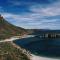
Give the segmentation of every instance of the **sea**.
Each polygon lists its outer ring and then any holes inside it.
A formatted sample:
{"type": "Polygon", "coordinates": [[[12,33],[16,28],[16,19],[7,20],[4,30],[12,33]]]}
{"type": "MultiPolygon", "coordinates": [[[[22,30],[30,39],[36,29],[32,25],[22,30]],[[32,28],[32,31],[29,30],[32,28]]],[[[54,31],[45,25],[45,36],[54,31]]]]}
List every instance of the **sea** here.
{"type": "Polygon", "coordinates": [[[29,51],[33,54],[39,56],[53,58],[60,58],[60,38],[41,38],[38,36],[33,36],[35,37],[31,37],[19,39],[14,41],[14,43],[29,51]]]}

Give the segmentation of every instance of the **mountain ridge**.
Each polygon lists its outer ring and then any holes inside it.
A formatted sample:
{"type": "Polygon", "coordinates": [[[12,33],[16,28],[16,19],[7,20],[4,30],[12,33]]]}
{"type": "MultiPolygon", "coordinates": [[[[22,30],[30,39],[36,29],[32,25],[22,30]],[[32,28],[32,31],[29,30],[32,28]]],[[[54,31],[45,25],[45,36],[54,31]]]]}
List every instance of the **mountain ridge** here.
{"type": "Polygon", "coordinates": [[[20,35],[18,36],[22,35],[27,34],[27,31],[24,29],[20,27],[15,26],[7,21],[0,15],[0,39],[3,39],[8,38],[12,36],[17,36],[20,35]]]}

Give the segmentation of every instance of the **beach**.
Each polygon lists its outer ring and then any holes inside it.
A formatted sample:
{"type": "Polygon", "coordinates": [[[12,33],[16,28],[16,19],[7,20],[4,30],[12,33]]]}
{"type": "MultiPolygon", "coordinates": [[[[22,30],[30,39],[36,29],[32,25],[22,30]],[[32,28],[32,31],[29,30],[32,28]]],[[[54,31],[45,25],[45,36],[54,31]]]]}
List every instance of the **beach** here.
{"type": "Polygon", "coordinates": [[[33,55],[29,58],[32,60],[60,60],[60,59],[52,58],[44,57],[38,56],[31,54],[33,55]]]}
{"type": "Polygon", "coordinates": [[[16,41],[14,40],[25,38],[34,37],[34,35],[24,35],[22,36],[14,36],[7,39],[1,40],[0,41],[1,42],[10,42],[8,41],[12,42],[10,41],[16,41]]]}

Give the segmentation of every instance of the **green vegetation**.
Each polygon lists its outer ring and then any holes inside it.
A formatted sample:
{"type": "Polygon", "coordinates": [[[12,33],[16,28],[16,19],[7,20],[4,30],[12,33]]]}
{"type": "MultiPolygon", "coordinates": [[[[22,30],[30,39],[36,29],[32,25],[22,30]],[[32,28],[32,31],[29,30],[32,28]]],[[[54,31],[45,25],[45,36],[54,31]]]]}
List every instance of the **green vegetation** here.
{"type": "Polygon", "coordinates": [[[0,43],[0,60],[31,60],[24,54],[23,54],[21,50],[16,48],[17,47],[14,47],[11,43],[7,42],[8,43],[0,43]]]}

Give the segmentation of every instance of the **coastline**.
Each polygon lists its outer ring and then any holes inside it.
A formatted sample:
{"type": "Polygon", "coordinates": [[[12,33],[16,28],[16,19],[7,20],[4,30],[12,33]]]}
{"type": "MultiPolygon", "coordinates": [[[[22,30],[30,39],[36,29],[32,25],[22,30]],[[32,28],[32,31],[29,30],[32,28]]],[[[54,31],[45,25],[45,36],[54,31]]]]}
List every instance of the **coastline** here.
{"type": "Polygon", "coordinates": [[[34,35],[24,35],[22,36],[14,36],[7,39],[1,40],[0,39],[0,43],[3,42],[7,42],[16,41],[14,40],[25,38],[34,37],[34,35]]]}
{"type": "Polygon", "coordinates": [[[23,54],[24,54],[31,60],[31,56],[32,56],[30,52],[20,46],[16,44],[12,41],[11,44],[16,48],[21,50],[23,54]]]}
{"type": "Polygon", "coordinates": [[[32,53],[31,60],[60,60],[60,59],[52,58],[45,57],[37,56],[33,54],[32,53]]]}
{"type": "Polygon", "coordinates": [[[20,47],[20,46],[15,44],[15,43],[12,42],[13,45],[19,49],[20,49],[22,50],[22,54],[23,52],[26,56],[27,54],[27,57],[31,60],[60,60],[60,59],[52,58],[45,57],[39,56],[37,56],[31,53],[25,49],[20,47]]]}
{"type": "MultiPolygon", "coordinates": [[[[37,55],[32,54],[28,51],[26,49],[22,48],[18,45],[13,42],[11,43],[13,44],[18,48],[22,50],[22,52],[28,56],[29,59],[30,57],[30,60],[60,60],[60,59],[52,58],[45,57],[39,56],[35,56],[37,55]]],[[[25,36],[26,39],[28,37],[26,36],[25,36]]],[[[24,38],[24,37],[23,37],[23,38],[24,38]]]]}
{"type": "MultiPolygon", "coordinates": [[[[1,42],[11,42],[12,45],[17,48],[20,49],[22,51],[22,53],[24,53],[25,55],[27,55],[28,58],[31,60],[60,60],[60,59],[55,59],[55,58],[47,58],[47,57],[36,56],[36,55],[30,53],[30,52],[23,48],[21,48],[21,46],[19,46],[12,41],[18,40],[17,39],[27,38],[32,36],[25,35],[25,36],[20,36],[20,37],[19,36],[15,36],[8,39],[2,40],[0,41],[0,44],[1,42]]],[[[32,37],[33,37],[33,36],[32,37]]]]}
{"type": "Polygon", "coordinates": [[[30,57],[31,57],[31,53],[25,49],[23,48],[20,47],[22,46],[19,46],[13,42],[13,41],[24,38],[35,37],[32,35],[26,35],[22,36],[15,36],[7,39],[1,40],[0,39],[0,43],[9,42],[16,48],[20,49],[22,52],[22,53],[26,55],[28,59],[29,58],[31,60],[30,57]]]}

